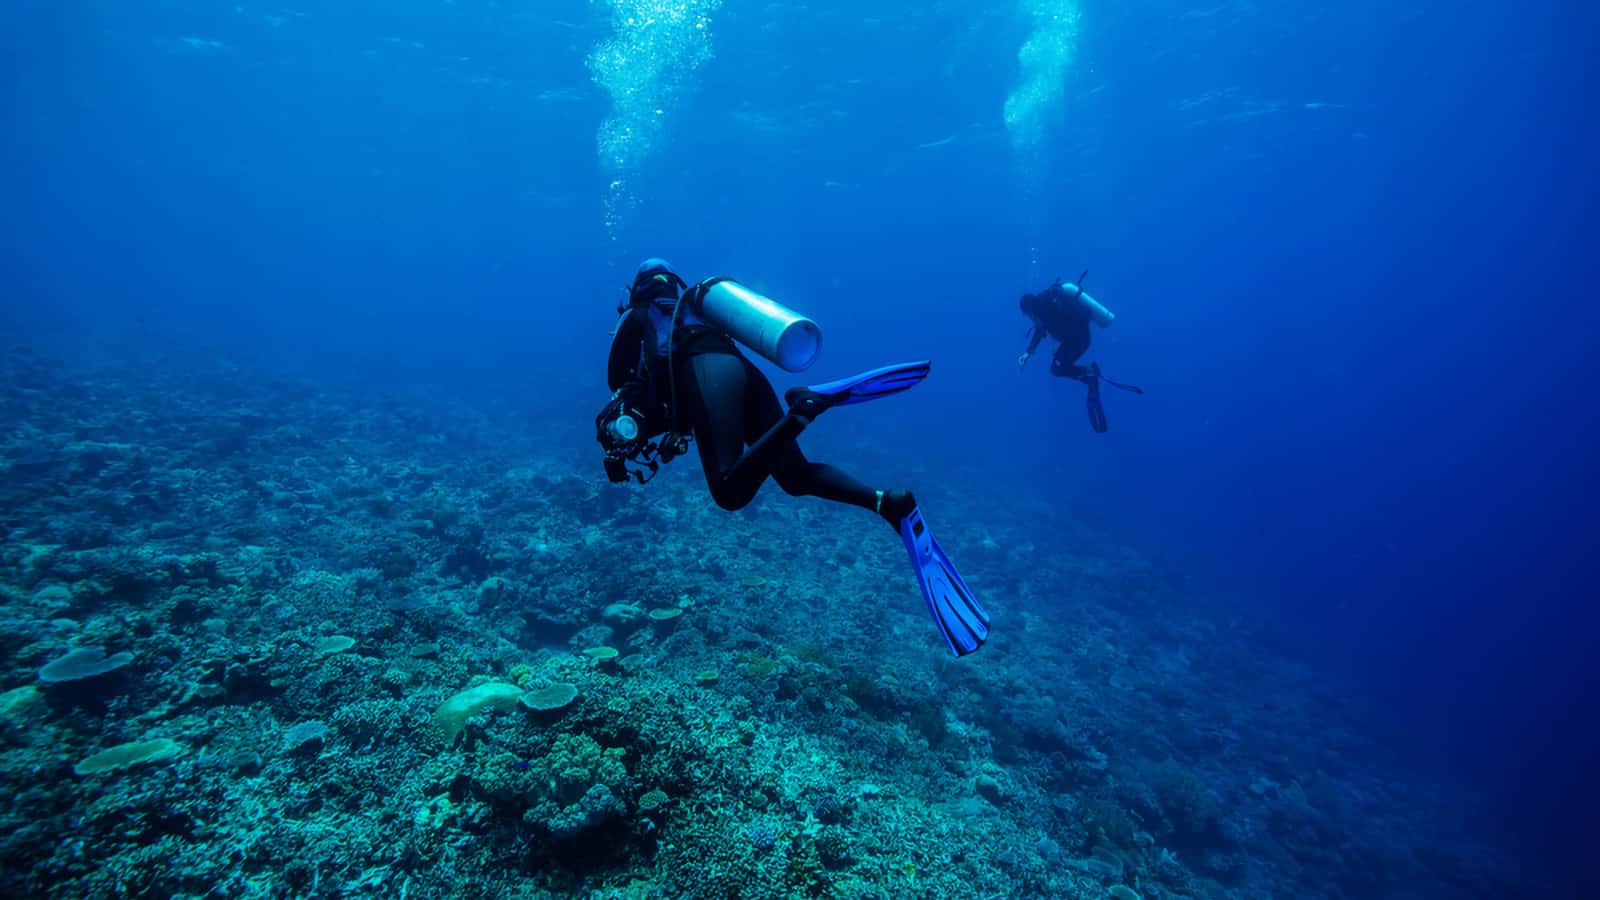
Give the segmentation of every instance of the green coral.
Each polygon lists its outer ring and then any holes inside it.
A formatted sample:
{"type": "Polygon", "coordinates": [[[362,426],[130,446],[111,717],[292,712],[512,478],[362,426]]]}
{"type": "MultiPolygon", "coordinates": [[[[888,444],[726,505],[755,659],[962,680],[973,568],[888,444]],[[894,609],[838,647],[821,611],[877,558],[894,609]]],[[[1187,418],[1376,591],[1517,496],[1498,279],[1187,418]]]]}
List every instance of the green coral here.
{"type": "Polygon", "coordinates": [[[793,645],[789,650],[790,654],[803,662],[812,663],[830,670],[837,669],[839,665],[838,660],[829,649],[818,643],[807,641],[803,641],[793,645]]]}
{"type": "Polygon", "coordinates": [[[778,670],[780,663],[772,657],[753,651],[742,654],[741,661],[752,676],[758,679],[765,678],[778,670]]]}
{"type": "Polygon", "coordinates": [[[340,653],[353,647],[356,642],[354,638],[344,635],[331,635],[318,640],[314,647],[314,652],[319,656],[323,656],[340,653]]]}
{"type": "Polygon", "coordinates": [[[44,696],[35,685],[26,685],[0,695],[0,723],[12,723],[23,727],[46,710],[46,702],[44,696]]]}
{"type": "Polygon", "coordinates": [[[848,836],[844,829],[837,826],[826,826],[819,830],[812,841],[820,862],[829,869],[840,869],[848,866],[852,859],[853,853],[848,836]]]}
{"type": "Polygon", "coordinates": [[[447,699],[435,712],[434,721],[440,735],[448,745],[452,743],[464,728],[467,721],[475,715],[490,708],[503,712],[513,710],[524,692],[515,685],[502,682],[490,682],[461,691],[447,699]]]}
{"type": "Polygon", "coordinates": [[[560,800],[565,803],[575,802],[593,784],[616,786],[626,781],[628,774],[623,758],[624,748],[605,749],[590,736],[578,734],[563,734],[558,736],[544,762],[552,776],[560,800]]]}
{"type": "Polygon", "coordinates": [[[576,697],[578,692],[574,685],[563,683],[557,683],[524,693],[520,699],[522,704],[530,709],[545,712],[561,709],[569,705],[576,697]]]}
{"type": "Polygon", "coordinates": [[[166,737],[153,740],[120,744],[95,754],[78,763],[73,769],[78,776],[123,769],[142,763],[166,761],[184,753],[184,746],[166,737]]]}

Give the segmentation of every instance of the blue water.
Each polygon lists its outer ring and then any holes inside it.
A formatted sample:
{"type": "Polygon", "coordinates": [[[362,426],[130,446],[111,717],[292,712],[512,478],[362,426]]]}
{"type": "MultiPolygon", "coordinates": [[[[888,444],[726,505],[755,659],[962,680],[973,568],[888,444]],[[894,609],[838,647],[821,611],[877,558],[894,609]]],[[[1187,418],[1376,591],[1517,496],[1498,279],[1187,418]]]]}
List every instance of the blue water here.
{"type": "Polygon", "coordinates": [[[1113,4],[1105,0],[922,4],[686,2],[704,15],[647,28],[612,19],[612,3],[377,2],[292,6],[11,1],[0,14],[0,198],[0,329],[78,360],[136,345],[234,355],[336,381],[431,384],[447,392],[570,397],[578,430],[604,398],[601,369],[618,292],[640,257],[664,254],[692,278],[732,273],[808,312],[826,329],[825,378],[897,359],[932,357],[936,372],[912,402],[886,404],[863,439],[938,471],[1030,487],[1268,623],[1283,650],[1360,689],[1371,717],[1487,799],[1528,861],[1579,885],[1595,799],[1594,498],[1597,227],[1595,14],[1569,4],[1244,2],[1113,4]],[[1146,387],[1144,398],[1108,391],[1109,434],[1089,432],[1079,385],[1049,379],[1042,357],[1019,374],[1019,294],[1088,269],[1088,287],[1119,314],[1090,351],[1111,376],[1146,387]],[[629,64],[605,70],[605,42],[615,41],[629,64]]]}

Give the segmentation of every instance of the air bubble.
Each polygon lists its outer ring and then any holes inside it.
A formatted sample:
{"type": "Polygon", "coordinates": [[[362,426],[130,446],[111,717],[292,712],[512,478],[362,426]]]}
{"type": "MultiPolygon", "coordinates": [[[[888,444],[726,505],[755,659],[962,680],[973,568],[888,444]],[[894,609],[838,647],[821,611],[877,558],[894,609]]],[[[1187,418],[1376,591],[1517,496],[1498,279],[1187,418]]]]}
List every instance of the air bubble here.
{"type": "Polygon", "coordinates": [[[615,229],[638,202],[623,183],[651,154],[676,99],[688,88],[694,71],[713,57],[708,25],[722,0],[611,0],[614,36],[594,48],[587,59],[592,80],[610,94],[612,109],[597,132],[597,149],[603,170],[612,177],[606,202],[607,226],[615,239],[615,229]]]}
{"type": "Polygon", "coordinates": [[[1080,16],[1078,0],[1021,0],[1021,10],[1033,20],[1031,32],[1018,52],[1022,79],[1004,103],[1004,118],[1019,165],[1026,169],[1043,164],[1043,150],[1051,117],[1058,113],[1063,97],[1068,71],[1076,55],[1080,16]]]}

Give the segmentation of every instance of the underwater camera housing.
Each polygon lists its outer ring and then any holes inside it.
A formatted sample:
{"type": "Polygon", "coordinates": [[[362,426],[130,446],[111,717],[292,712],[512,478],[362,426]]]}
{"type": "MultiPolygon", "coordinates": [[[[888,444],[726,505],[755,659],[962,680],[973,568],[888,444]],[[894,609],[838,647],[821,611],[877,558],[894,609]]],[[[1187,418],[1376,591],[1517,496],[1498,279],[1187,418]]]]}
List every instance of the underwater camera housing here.
{"type": "Polygon", "coordinates": [[[628,386],[616,391],[596,417],[597,440],[604,451],[603,466],[609,480],[614,483],[625,482],[631,474],[641,485],[654,476],[663,462],[667,462],[686,451],[686,442],[681,438],[669,435],[654,443],[649,439],[655,432],[645,411],[647,406],[641,386],[628,386]]]}

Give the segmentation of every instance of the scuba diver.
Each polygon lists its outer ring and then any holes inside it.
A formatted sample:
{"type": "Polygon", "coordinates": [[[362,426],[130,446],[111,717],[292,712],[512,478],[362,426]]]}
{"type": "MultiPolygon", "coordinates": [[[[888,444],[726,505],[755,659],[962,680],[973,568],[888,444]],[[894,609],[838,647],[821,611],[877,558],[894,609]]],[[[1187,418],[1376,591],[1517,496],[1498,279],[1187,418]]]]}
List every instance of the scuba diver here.
{"type": "Polygon", "coordinates": [[[624,302],[609,354],[607,382],[614,395],[596,418],[597,437],[605,452],[605,471],[612,482],[649,481],[662,464],[686,453],[693,438],[712,499],[726,511],[746,507],[769,477],[791,496],[815,496],[872,510],[900,533],[911,556],[928,608],[955,656],[975,652],[987,637],[989,617],[931,534],[910,491],[873,489],[835,466],[807,459],[796,438],[823,413],[834,408],[867,402],[908,390],[928,376],[928,361],[890,366],[829,383],[789,389],[783,406],[768,379],[742,352],[736,340],[792,373],[808,368],[820,349],[821,333],[815,323],[732,279],[717,276],[689,286],[664,259],[650,258],[639,266],[624,302]]]}
{"type": "Polygon", "coordinates": [[[1096,362],[1083,367],[1076,362],[1090,347],[1090,323],[1107,328],[1116,317],[1080,287],[1086,272],[1076,282],[1063,285],[1060,277],[1041,293],[1022,295],[1020,302],[1021,312],[1032,321],[1027,348],[1018,358],[1019,367],[1025,366],[1047,334],[1060,342],[1052,357],[1050,370],[1052,375],[1079,381],[1088,386],[1087,405],[1091,426],[1096,433],[1104,433],[1108,428],[1100,395],[1100,382],[1140,395],[1144,393],[1141,388],[1116,382],[1103,376],[1096,362]]]}

